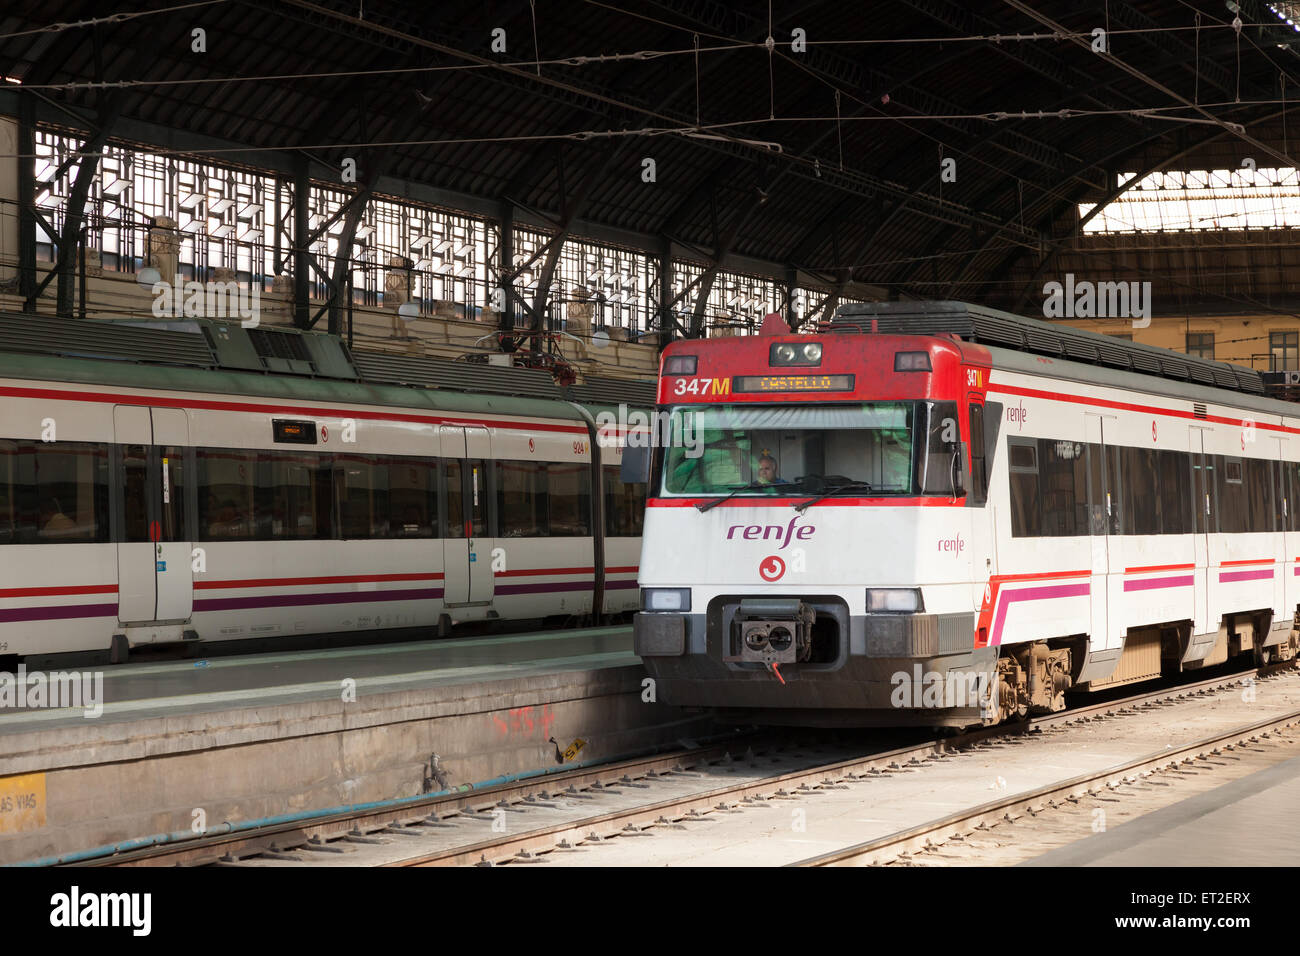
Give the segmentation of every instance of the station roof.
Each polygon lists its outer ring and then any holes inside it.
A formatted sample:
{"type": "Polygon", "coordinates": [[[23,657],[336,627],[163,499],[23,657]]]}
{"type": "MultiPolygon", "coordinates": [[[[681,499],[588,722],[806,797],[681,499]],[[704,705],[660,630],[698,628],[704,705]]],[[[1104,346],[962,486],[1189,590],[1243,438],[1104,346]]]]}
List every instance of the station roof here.
{"type": "MultiPolygon", "coordinates": [[[[192,4],[133,0],[130,12],[165,11],[68,29],[39,29],[107,16],[94,0],[54,0],[0,13],[0,73],[42,96],[42,109],[95,118],[116,107],[125,118],[173,131],[170,146],[195,150],[217,139],[275,153],[305,153],[335,167],[348,155],[357,159],[360,180],[371,171],[463,195],[512,202],[560,221],[568,217],[645,236],[648,249],[664,234],[707,256],[728,253],[799,267],[834,284],[851,279],[906,296],[1010,302],[1039,278],[1035,269],[1057,244],[1072,244],[1076,204],[1108,196],[1117,172],[1149,168],[1210,143],[1228,144],[1261,165],[1281,165],[1282,141],[1259,125],[1278,115],[1280,76],[1300,74],[1290,43],[1296,32],[1263,3],[1243,0],[1241,33],[1231,29],[1232,10],[1209,0],[1150,0],[1083,7],[1063,0],[900,0],[891,4],[775,3],[770,24],[766,5],[680,0],[619,4],[595,0],[544,3],[277,0],[270,4],[229,0],[192,4]],[[1091,31],[1109,27],[1109,53],[1093,52],[1091,31]],[[955,181],[940,180],[944,159],[955,160],[955,181]],[[644,182],[644,159],[654,159],[655,182],[644,182]],[[493,51],[494,31],[504,31],[505,52],[493,51]],[[1245,127],[1240,136],[1221,124],[1224,117],[1245,127]]],[[[1249,282],[1257,294],[1295,268],[1286,256],[1261,264],[1249,282]]],[[[1165,263],[1195,282],[1197,249],[1165,263]]]]}

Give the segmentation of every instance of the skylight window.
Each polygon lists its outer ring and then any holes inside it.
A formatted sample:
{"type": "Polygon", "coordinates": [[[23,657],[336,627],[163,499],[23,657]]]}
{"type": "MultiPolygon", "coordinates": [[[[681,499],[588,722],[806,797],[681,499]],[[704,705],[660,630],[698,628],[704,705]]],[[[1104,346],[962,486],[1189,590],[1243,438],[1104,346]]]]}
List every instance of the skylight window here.
{"type": "MultiPolygon", "coordinates": [[[[1285,228],[1300,226],[1300,172],[1295,168],[1242,168],[1238,169],[1163,171],[1149,174],[1103,208],[1082,227],[1085,234],[1172,232],[1285,228]]],[[[1123,186],[1137,177],[1137,173],[1119,173],[1116,185],[1123,186]]],[[[1078,204],[1081,218],[1092,212],[1097,204],[1078,204]]]]}

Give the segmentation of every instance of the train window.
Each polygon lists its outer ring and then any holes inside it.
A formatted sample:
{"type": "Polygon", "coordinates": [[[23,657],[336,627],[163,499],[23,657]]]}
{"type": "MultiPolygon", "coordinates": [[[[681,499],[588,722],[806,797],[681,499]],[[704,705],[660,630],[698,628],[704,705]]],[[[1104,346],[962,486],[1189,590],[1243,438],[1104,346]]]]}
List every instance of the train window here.
{"type": "Polygon", "coordinates": [[[1242,459],[1236,457],[1214,456],[1216,466],[1218,501],[1218,533],[1246,533],[1249,529],[1249,504],[1245,485],[1243,481],[1242,459]]]}
{"type": "Polygon", "coordinates": [[[824,489],[828,477],[832,488],[842,482],[847,485],[829,496],[861,496],[863,488],[848,486],[849,482],[870,482],[873,495],[908,495],[917,494],[912,437],[915,402],[880,402],[829,406],[760,406],[714,405],[672,410],[672,431],[683,438],[665,449],[662,470],[665,492],[672,494],[726,495],[737,491],[742,497],[809,492],[810,488],[824,489]]]}
{"type": "Polygon", "coordinates": [[[389,520],[388,487],[388,464],[371,456],[339,455],[334,459],[335,488],[338,504],[340,535],[345,539],[388,538],[389,520]]]}
{"type": "Polygon", "coordinates": [[[496,472],[495,486],[500,537],[534,537],[548,535],[547,476],[547,463],[520,461],[496,461],[494,465],[496,472]]]}
{"type": "Polygon", "coordinates": [[[1268,462],[1272,487],[1272,529],[1279,531],[1287,531],[1287,506],[1284,500],[1287,494],[1285,486],[1285,463],[1279,462],[1268,462]]]}
{"type": "Polygon", "coordinates": [[[160,514],[159,540],[167,542],[187,541],[192,537],[187,532],[185,516],[185,502],[186,470],[184,462],[184,449],[177,446],[166,446],[159,449],[158,462],[161,488],[155,493],[159,496],[160,514]]]}
{"type": "Polygon", "coordinates": [[[1192,510],[1194,506],[1191,476],[1186,454],[1169,450],[1162,450],[1157,453],[1159,470],[1158,491],[1160,511],[1160,531],[1164,534],[1183,534],[1193,532],[1192,510]]]}
{"type": "Polygon", "coordinates": [[[1039,533],[1045,536],[1071,536],[1087,534],[1087,446],[1082,443],[1039,439],[1037,445],[1042,516],[1039,533]]]}
{"type": "Polygon", "coordinates": [[[1252,458],[1243,460],[1243,467],[1248,513],[1247,528],[1253,532],[1272,532],[1275,528],[1273,521],[1273,491],[1271,477],[1272,463],[1261,459],[1252,458]]]}
{"type": "Polygon", "coordinates": [[[968,499],[971,504],[978,505],[984,504],[987,498],[987,464],[985,456],[984,412],[983,405],[972,404],[969,409],[971,474],[968,493],[968,499]]]}
{"type": "Polygon", "coordinates": [[[108,541],[110,533],[108,499],[108,457],[106,446],[76,442],[29,442],[0,440],[0,543],[91,543],[108,541]]]}
{"type": "Polygon", "coordinates": [[[429,459],[409,458],[389,458],[388,462],[389,470],[389,493],[391,513],[389,526],[392,537],[419,538],[435,537],[434,530],[437,519],[437,461],[429,459]]]}
{"type": "Polygon", "coordinates": [[[636,537],[642,535],[647,491],[646,482],[625,483],[621,479],[621,471],[619,465],[603,465],[605,534],[610,537],[636,537]]]}
{"type": "Polygon", "coordinates": [[[590,510],[590,467],[586,464],[563,464],[552,462],[547,465],[547,493],[549,508],[549,532],[551,536],[587,536],[591,534],[590,510]]]}
{"type": "Polygon", "coordinates": [[[467,525],[471,536],[478,537],[488,535],[488,512],[489,494],[487,466],[482,459],[467,459],[464,466],[466,471],[469,496],[465,503],[468,510],[469,519],[467,525]]]}
{"type": "Polygon", "coordinates": [[[1129,447],[1112,449],[1120,456],[1122,479],[1122,512],[1128,516],[1123,528],[1123,534],[1152,535],[1161,533],[1161,511],[1162,499],[1159,493],[1158,455],[1156,449],[1129,447]]]}
{"type": "Polygon", "coordinates": [[[317,539],[333,537],[332,521],[330,459],[326,456],[271,451],[262,453],[262,467],[259,473],[259,496],[257,522],[260,539],[317,539]]]}
{"type": "Polygon", "coordinates": [[[124,520],[122,541],[127,542],[149,542],[148,494],[148,447],[143,445],[126,445],[121,451],[123,490],[123,516],[124,520]]]}
{"type": "Polygon", "coordinates": [[[246,540],[254,538],[254,506],[257,465],[257,453],[253,451],[225,449],[199,449],[197,455],[199,511],[199,531],[202,540],[246,540]]]}
{"type": "Polygon", "coordinates": [[[917,464],[921,493],[949,496],[954,494],[954,457],[959,451],[958,411],[956,402],[931,402],[924,404],[921,411],[924,416],[926,440],[924,448],[918,447],[919,460],[917,464]]]}
{"type": "Polygon", "coordinates": [[[1016,438],[1008,436],[1008,452],[1010,497],[1013,537],[1035,537],[1040,535],[1041,521],[1039,494],[1039,479],[1037,467],[1037,442],[1033,439],[1016,438]]]}
{"type": "Polygon", "coordinates": [[[1283,463],[1287,501],[1287,531],[1300,531],[1300,462],[1289,461],[1283,463]]]}
{"type": "Polygon", "coordinates": [[[464,504],[462,459],[449,459],[444,462],[444,470],[447,503],[446,522],[443,536],[449,538],[468,538],[464,504]]]}
{"type": "Polygon", "coordinates": [[[1037,472],[1037,459],[1036,440],[1026,439],[1009,438],[1009,464],[1013,472],[1026,471],[1037,472]]]}

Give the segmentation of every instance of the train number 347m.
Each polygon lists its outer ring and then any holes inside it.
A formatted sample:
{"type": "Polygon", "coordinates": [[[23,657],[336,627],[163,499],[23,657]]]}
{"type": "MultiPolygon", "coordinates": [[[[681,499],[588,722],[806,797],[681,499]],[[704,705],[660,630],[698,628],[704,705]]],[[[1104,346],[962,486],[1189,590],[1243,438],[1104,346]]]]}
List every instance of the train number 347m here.
{"type": "Polygon", "coordinates": [[[722,395],[730,393],[730,378],[709,378],[679,378],[674,389],[674,394],[679,395],[689,394],[696,395],[722,395]]]}

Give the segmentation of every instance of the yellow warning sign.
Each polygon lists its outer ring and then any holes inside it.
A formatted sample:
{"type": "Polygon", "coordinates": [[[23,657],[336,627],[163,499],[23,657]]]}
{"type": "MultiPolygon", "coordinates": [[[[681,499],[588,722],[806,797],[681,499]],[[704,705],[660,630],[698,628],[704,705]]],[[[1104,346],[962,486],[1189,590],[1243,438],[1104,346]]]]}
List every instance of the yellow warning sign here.
{"type": "Polygon", "coordinates": [[[0,833],[12,833],[43,828],[46,822],[46,794],[44,773],[38,773],[0,778],[0,833]]]}
{"type": "Polygon", "coordinates": [[[563,762],[569,762],[575,759],[586,744],[585,740],[578,738],[573,741],[563,752],[563,762]]]}

